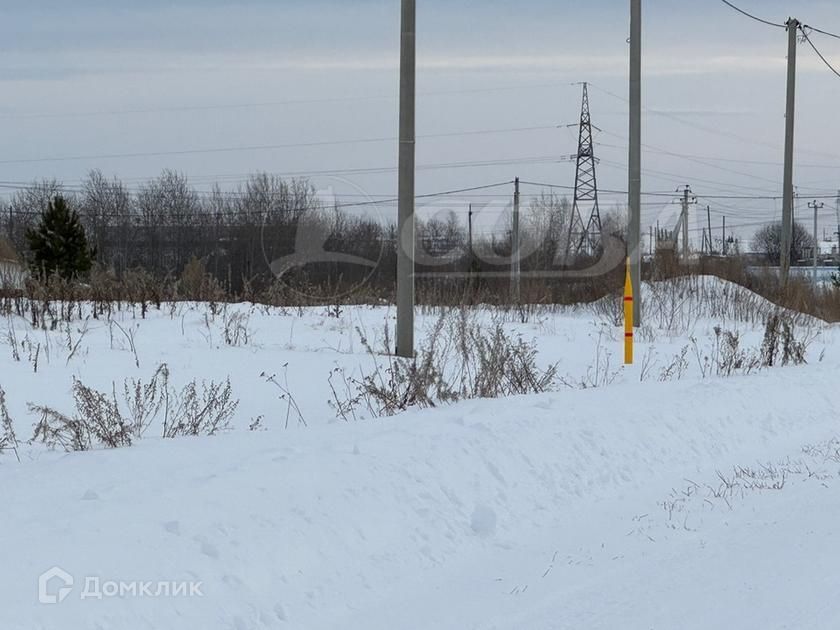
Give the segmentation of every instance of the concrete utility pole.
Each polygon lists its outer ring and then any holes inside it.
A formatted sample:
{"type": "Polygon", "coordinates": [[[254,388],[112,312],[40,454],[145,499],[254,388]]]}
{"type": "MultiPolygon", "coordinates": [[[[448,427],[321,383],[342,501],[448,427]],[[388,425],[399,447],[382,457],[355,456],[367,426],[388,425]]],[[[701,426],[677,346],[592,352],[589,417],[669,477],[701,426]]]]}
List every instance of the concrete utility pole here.
{"type": "Polygon", "coordinates": [[[472,204],[470,203],[468,207],[468,252],[471,260],[473,253],[473,213],[472,204]]]}
{"type": "Polygon", "coordinates": [[[642,109],[641,96],[642,20],[642,0],[631,0],[630,23],[629,122],[629,180],[628,184],[629,198],[628,254],[633,293],[635,297],[633,304],[634,325],[641,326],[641,250],[640,246],[641,234],[641,113],[642,109]]]}
{"type": "Polygon", "coordinates": [[[789,278],[793,220],[793,201],[794,195],[793,178],[795,116],[796,72],[797,39],[800,22],[794,18],[790,18],[787,22],[788,34],[787,83],[786,124],[784,166],[783,205],[780,270],[782,285],[786,286],[789,278]]]}
{"type": "Polygon", "coordinates": [[[467,285],[468,289],[472,289],[474,280],[473,276],[475,268],[474,262],[473,235],[473,213],[472,204],[469,204],[468,215],[468,254],[467,285]]]}
{"type": "Polygon", "coordinates": [[[724,257],[728,256],[727,255],[726,228],[726,216],[724,215],[722,219],[722,252],[724,257]]]}
{"type": "MultiPolygon", "coordinates": [[[[679,226],[682,230],[683,250],[683,259],[687,264],[690,253],[689,240],[689,207],[692,203],[696,203],[696,199],[692,195],[690,186],[686,185],[683,190],[682,209],[679,226]]],[[[676,234],[674,240],[676,244],[676,234]]]]}
{"type": "Polygon", "coordinates": [[[683,208],[683,220],[682,224],[683,240],[683,255],[686,262],[688,262],[689,254],[690,254],[688,225],[689,219],[689,194],[690,188],[686,186],[684,193],[682,208],[683,208]]]}
{"type": "Polygon", "coordinates": [[[713,239],[712,232],[711,219],[710,210],[710,206],[707,205],[707,221],[708,231],[709,251],[709,255],[714,255],[713,239]]]}
{"type": "Polygon", "coordinates": [[[818,225],[818,211],[823,208],[825,204],[815,200],[807,205],[814,210],[814,235],[813,272],[814,286],[816,286],[818,279],[818,268],[819,248],[818,225]]]}
{"type": "Polygon", "coordinates": [[[416,0],[402,0],[401,32],[399,143],[398,223],[397,274],[397,304],[396,355],[412,359],[414,355],[414,313],[415,299],[414,276],[415,221],[415,104],[416,58],[416,0]]]}
{"type": "Polygon", "coordinates": [[[514,183],[515,185],[513,207],[512,236],[511,285],[511,298],[514,304],[521,304],[521,255],[520,232],[520,181],[517,176],[514,183]]]}
{"type": "Polygon", "coordinates": [[[835,211],[836,209],[837,230],[836,234],[838,238],[838,253],[840,253],[840,190],[838,190],[837,198],[835,204],[836,206],[835,211]]]}

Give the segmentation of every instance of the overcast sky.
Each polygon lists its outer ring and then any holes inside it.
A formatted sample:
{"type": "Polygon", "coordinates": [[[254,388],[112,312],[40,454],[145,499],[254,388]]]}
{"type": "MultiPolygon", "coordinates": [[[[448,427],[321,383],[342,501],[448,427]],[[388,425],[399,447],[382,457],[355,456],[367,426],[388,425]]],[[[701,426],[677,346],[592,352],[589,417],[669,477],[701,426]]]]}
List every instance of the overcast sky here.
{"type": "MultiPolygon", "coordinates": [[[[38,0],[5,4],[0,11],[0,181],[21,182],[52,176],[73,185],[93,167],[135,184],[169,167],[184,172],[201,191],[217,180],[230,187],[250,172],[313,173],[314,184],[349,196],[387,197],[395,193],[399,31],[399,0],[199,1],[38,0]],[[256,148],[309,143],[316,147],[256,148]]],[[[576,151],[575,123],[580,115],[580,81],[591,81],[592,117],[598,128],[599,183],[604,190],[625,190],[628,0],[418,1],[418,135],[418,148],[418,190],[420,194],[514,179],[574,185],[574,166],[557,160],[576,151]]],[[[731,225],[752,223],[781,213],[777,201],[709,199],[721,195],[773,196],[781,191],[786,33],[742,17],[717,0],[645,0],[644,91],[645,191],[669,191],[690,183],[702,206],[711,204],[715,226],[725,212],[731,225]]],[[[803,207],[811,196],[830,194],[840,189],[840,121],[837,116],[840,82],[804,43],[800,45],[796,180],[803,207]]],[[[820,28],[840,32],[840,3],[823,1],[736,0],[741,7],[779,23],[791,15],[820,28]]],[[[647,197],[643,224],[669,221],[668,198],[647,197]]],[[[813,34],[814,43],[840,68],[840,41],[813,34]]],[[[607,209],[625,197],[604,193],[607,209]]],[[[823,216],[835,223],[833,202],[823,216]]]]}

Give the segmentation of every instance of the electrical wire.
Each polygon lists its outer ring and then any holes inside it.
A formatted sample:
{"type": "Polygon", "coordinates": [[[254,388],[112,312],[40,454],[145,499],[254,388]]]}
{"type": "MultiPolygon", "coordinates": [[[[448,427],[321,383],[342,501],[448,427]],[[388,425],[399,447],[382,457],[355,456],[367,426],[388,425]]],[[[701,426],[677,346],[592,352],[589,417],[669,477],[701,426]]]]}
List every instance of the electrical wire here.
{"type": "MultiPolygon", "coordinates": [[[[105,159],[124,159],[148,157],[175,156],[220,153],[274,150],[294,148],[306,148],[332,146],[389,142],[395,142],[399,139],[395,137],[373,137],[342,140],[308,142],[268,145],[260,145],[225,147],[148,152],[123,153],[35,158],[21,159],[8,159],[0,160],[0,164],[25,164],[51,162],[78,161],[105,159]]],[[[419,135],[416,139],[430,139],[511,133],[552,130],[557,128],[556,124],[539,126],[476,130],[419,135]]]]}
{"type": "MultiPolygon", "coordinates": [[[[452,195],[491,189],[515,184],[513,180],[508,181],[473,187],[419,195],[414,196],[416,200],[433,198],[452,195]]],[[[398,202],[400,198],[392,198],[391,200],[381,201],[375,201],[359,202],[348,204],[338,204],[337,208],[360,207],[381,204],[388,202],[398,202]]]]}
{"type": "MultiPolygon", "coordinates": [[[[441,191],[416,195],[414,200],[437,198],[472,192],[487,190],[514,185],[514,180],[471,187],[441,191]]],[[[339,203],[329,208],[340,208],[359,207],[393,203],[398,201],[398,197],[388,200],[359,202],[343,204],[339,203]]],[[[220,212],[208,212],[199,211],[192,213],[173,213],[166,215],[171,218],[183,218],[203,215],[207,216],[220,215],[220,212]]],[[[10,207],[2,213],[11,216],[37,216],[41,214],[35,211],[20,210],[10,207]]],[[[261,216],[266,213],[261,209],[243,212],[238,208],[234,214],[256,215],[261,216]]],[[[117,218],[127,216],[119,213],[111,213],[104,215],[97,215],[101,218],[117,218]]],[[[62,186],[59,191],[73,192],[62,186]]]]}
{"type": "MultiPolygon", "coordinates": [[[[397,94],[390,95],[364,95],[340,97],[284,100],[212,105],[198,105],[166,106],[142,108],[89,111],[61,112],[10,113],[0,115],[0,120],[14,120],[93,117],[161,113],[178,113],[182,112],[251,109],[297,105],[340,103],[377,100],[397,100],[397,94]]],[[[439,96],[484,93],[554,87],[566,87],[566,83],[559,82],[539,83],[455,90],[445,90],[418,92],[418,96],[439,96]]]]}
{"type": "MultiPolygon", "coordinates": [[[[737,143],[744,143],[772,149],[780,152],[784,149],[781,146],[765,142],[713,127],[707,126],[686,120],[675,114],[669,112],[643,107],[643,111],[649,114],[666,118],[685,126],[722,137],[737,143]]],[[[630,103],[627,98],[590,82],[588,87],[625,103],[630,103]]],[[[832,159],[840,160],[840,155],[826,152],[799,148],[798,153],[828,157],[832,159]]]]}
{"type": "Polygon", "coordinates": [[[725,4],[731,8],[745,16],[761,23],[767,25],[780,28],[787,28],[786,25],[772,22],[758,17],[738,7],[728,0],[720,0],[725,4]]]}
{"type": "Polygon", "coordinates": [[[833,38],[840,39],[840,35],[830,32],[808,25],[803,24],[802,27],[810,30],[811,31],[819,33],[833,38]]]}
{"type": "Polygon", "coordinates": [[[805,29],[805,26],[801,30],[804,38],[818,56],[829,69],[840,79],[840,73],[827,59],[820,51],[812,41],[805,29]]]}

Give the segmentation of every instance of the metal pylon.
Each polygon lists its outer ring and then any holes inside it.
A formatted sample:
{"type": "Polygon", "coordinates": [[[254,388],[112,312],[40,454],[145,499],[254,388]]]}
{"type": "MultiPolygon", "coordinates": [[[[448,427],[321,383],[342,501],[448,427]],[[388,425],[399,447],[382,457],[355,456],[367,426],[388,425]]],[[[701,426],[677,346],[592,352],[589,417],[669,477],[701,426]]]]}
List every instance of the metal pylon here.
{"type": "Polygon", "coordinates": [[[597,160],[594,155],[593,136],[587,83],[582,83],[583,90],[581,116],[579,127],[579,143],[577,155],[575,187],[572,214],[570,221],[567,251],[571,260],[583,254],[592,255],[600,251],[602,226],[598,197],[596,173],[597,160]],[[585,224],[583,217],[587,217],[585,224]]]}

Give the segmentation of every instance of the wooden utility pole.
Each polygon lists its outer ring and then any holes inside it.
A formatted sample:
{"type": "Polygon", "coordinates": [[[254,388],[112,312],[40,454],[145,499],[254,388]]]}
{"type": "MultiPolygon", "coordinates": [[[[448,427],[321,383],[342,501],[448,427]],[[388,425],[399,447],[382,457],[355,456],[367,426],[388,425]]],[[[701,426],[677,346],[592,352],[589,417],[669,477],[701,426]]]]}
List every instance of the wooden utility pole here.
{"type": "Polygon", "coordinates": [[[397,304],[396,355],[412,359],[414,355],[414,316],[415,298],[414,275],[415,221],[415,119],[416,53],[416,0],[402,0],[401,32],[399,143],[399,163],[397,243],[397,304]]]}

